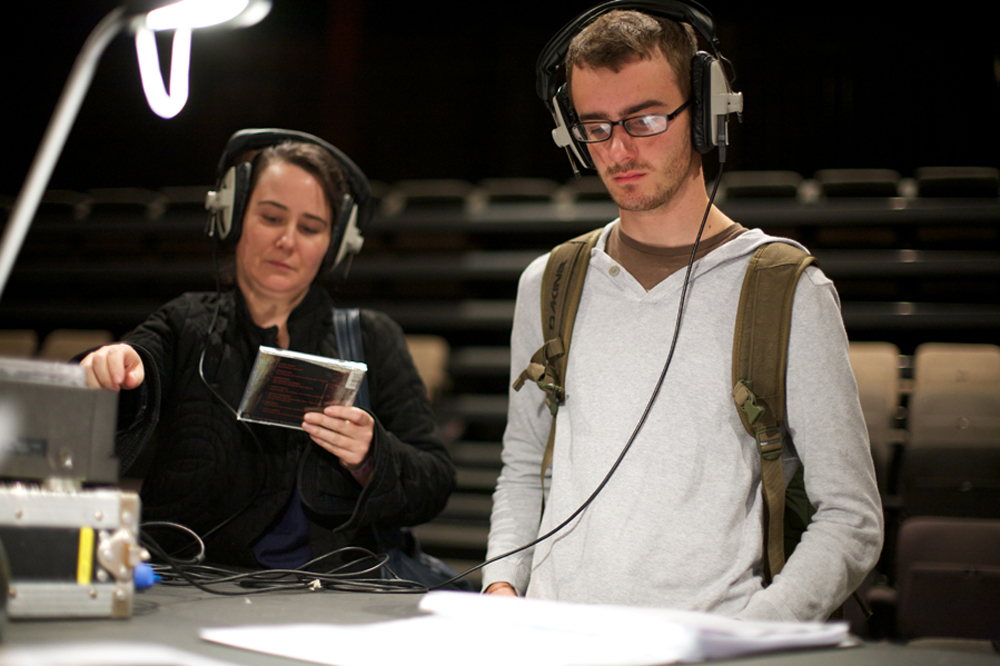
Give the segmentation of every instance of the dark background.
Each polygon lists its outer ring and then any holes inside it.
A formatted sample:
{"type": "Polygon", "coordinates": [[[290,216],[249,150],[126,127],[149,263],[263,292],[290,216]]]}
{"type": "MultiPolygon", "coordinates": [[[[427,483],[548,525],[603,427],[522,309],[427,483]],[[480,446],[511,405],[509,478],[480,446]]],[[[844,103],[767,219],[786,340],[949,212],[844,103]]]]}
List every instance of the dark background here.
{"type": "MultiPolygon", "coordinates": [[[[229,32],[199,32],[194,37],[190,99],[183,112],[168,122],[157,117],[145,106],[131,37],[120,36],[108,47],[49,186],[82,191],[94,187],[211,184],[216,162],[228,135],[247,126],[280,126],[317,133],[345,150],[373,180],[442,177],[476,180],[500,176],[536,176],[567,180],[571,174],[563,154],[550,143],[548,112],[534,94],[534,61],[553,32],[593,2],[379,3],[362,0],[277,0],[270,16],[253,28],[229,32]]],[[[718,21],[723,53],[734,62],[747,106],[743,124],[735,130],[730,155],[731,169],[790,169],[807,176],[824,167],[887,167],[909,177],[916,167],[934,165],[996,165],[1000,141],[997,34],[987,16],[930,14],[904,2],[767,4],[717,0],[710,6],[718,21]]],[[[4,71],[3,114],[8,152],[0,167],[0,196],[17,194],[72,64],[88,33],[116,3],[107,0],[67,1],[33,4],[0,46],[4,71]]]]}

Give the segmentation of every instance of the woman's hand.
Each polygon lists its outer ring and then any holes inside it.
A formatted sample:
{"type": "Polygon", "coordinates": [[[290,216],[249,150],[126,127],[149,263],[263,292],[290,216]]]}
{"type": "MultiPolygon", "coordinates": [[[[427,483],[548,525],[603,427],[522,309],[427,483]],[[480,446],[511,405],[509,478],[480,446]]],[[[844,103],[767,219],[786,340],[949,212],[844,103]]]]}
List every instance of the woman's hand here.
{"type": "Polygon", "coordinates": [[[86,380],[89,387],[96,388],[103,388],[117,391],[121,389],[133,389],[139,386],[144,380],[144,366],[137,352],[130,345],[118,343],[104,346],[87,355],[80,363],[86,370],[86,380]]]}
{"type": "Polygon", "coordinates": [[[360,408],[341,406],[329,406],[322,412],[309,412],[304,417],[303,427],[314,442],[337,457],[345,468],[349,470],[362,485],[366,485],[371,476],[371,466],[366,464],[373,436],[374,420],[372,416],[360,408]]]}

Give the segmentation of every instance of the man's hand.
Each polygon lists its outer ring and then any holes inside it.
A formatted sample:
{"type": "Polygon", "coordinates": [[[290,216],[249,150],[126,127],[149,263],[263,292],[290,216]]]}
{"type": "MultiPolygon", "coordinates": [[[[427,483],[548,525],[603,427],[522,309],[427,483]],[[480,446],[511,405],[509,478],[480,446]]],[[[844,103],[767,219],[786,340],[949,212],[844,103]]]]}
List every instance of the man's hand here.
{"type": "Polygon", "coordinates": [[[486,589],[485,593],[503,596],[517,596],[517,593],[513,587],[508,583],[499,581],[492,584],[486,589]]]}
{"type": "Polygon", "coordinates": [[[102,347],[87,355],[80,363],[86,370],[86,380],[89,387],[96,388],[103,388],[117,391],[123,388],[129,390],[138,387],[144,380],[144,367],[138,354],[130,345],[118,343],[102,347]]]}

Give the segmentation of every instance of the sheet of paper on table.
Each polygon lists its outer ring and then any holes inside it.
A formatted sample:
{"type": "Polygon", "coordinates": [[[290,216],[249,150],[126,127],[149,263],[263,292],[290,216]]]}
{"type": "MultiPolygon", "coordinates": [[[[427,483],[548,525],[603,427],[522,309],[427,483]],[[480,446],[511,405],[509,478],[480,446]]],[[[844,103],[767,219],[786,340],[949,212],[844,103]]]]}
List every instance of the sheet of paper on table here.
{"type": "Polygon", "coordinates": [[[150,643],[110,642],[66,643],[33,646],[7,646],[0,650],[0,666],[237,666],[231,663],[205,657],[189,652],[150,643]]]}
{"type": "Polygon", "coordinates": [[[700,613],[655,609],[580,604],[454,592],[432,592],[423,598],[419,607],[428,614],[412,618],[367,624],[301,624],[201,629],[202,639],[240,648],[332,666],[393,666],[411,661],[417,654],[432,658],[436,666],[501,666],[538,664],[548,666],[636,666],[703,661],[776,650],[839,645],[848,639],[848,624],[746,622],[700,613]]]}

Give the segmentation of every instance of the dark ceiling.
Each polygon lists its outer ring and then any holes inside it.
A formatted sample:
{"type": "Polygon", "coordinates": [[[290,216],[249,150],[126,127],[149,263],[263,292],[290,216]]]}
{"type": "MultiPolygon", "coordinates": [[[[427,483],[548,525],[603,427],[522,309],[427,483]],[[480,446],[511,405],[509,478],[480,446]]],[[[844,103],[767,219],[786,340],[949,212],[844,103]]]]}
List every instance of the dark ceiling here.
{"type": "MultiPolygon", "coordinates": [[[[282,126],[318,133],[348,152],[373,179],[390,182],[406,178],[446,177],[473,180],[498,176],[542,176],[562,180],[571,176],[563,155],[550,143],[548,113],[534,94],[534,61],[548,37],[591,2],[421,3],[378,3],[361,0],[277,0],[271,15],[260,25],[236,32],[196,34],[193,50],[191,88],[188,106],[173,121],[160,120],[144,104],[132,41],[121,35],[108,48],[52,180],[51,187],[83,190],[97,187],[208,184],[227,135],[247,126],[282,126]]],[[[766,16],[755,11],[760,5],[730,0],[713,3],[724,54],[734,62],[746,103],[745,122],[734,133],[730,160],[732,169],[791,169],[808,176],[823,167],[888,167],[908,175],[922,165],[997,165],[1000,143],[999,42],[986,16],[957,27],[949,18],[916,13],[911,2],[870,3],[863,16],[846,14],[842,5],[824,2],[780,13],[771,2],[766,16]]],[[[0,194],[14,195],[19,188],[74,59],[87,34],[116,3],[103,0],[68,1],[26,7],[27,16],[0,45],[4,70],[4,124],[10,149],[0,172],[0,194]]]]}

